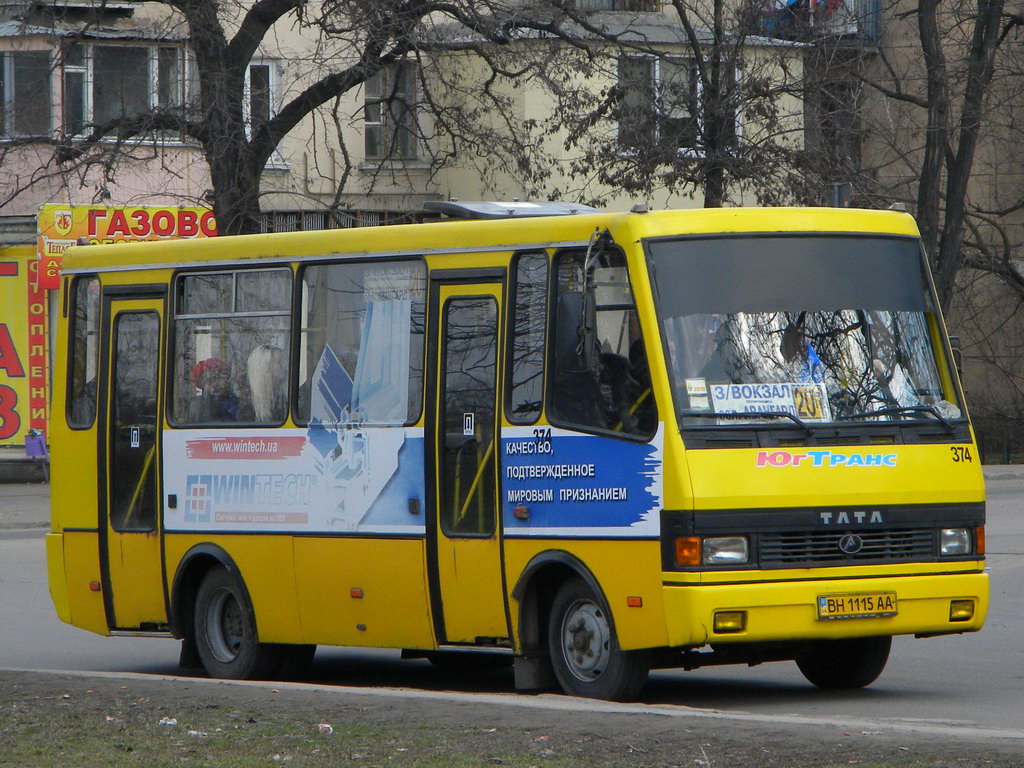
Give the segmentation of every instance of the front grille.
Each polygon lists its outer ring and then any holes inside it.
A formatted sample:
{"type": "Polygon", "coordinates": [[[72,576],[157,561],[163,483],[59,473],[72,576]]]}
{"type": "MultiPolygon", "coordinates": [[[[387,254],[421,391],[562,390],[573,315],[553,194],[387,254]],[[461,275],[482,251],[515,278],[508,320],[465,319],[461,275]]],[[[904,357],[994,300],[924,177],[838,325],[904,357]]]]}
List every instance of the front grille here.
{"type": "Polygon", "coordinates": [[[760,566],[765,567],[799,567],[825,564],[872,563],[883,563],[934,559],[937,554],[933,529],[897,529],[856,532],[862,541],[862,549],[854,554],[847,554],[840,549],[840,540],[847,531],[811,532],[792,532],[760,534],[758,544],[760,566]]]}

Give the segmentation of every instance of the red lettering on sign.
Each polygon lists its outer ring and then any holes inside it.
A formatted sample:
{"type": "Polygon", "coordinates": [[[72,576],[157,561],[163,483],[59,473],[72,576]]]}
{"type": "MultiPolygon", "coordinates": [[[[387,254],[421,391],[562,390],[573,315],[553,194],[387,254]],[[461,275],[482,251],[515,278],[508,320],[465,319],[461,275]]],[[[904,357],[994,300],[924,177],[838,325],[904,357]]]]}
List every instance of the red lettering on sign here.
{"type": "Polygon", "coordinates": [[[38,283],[39,287],[51,290],[60,288],[60,272],[62,264],[62,256],[57,256],[47,256],[40,259],[38,283]]]}
{"type": "Polygon", "coordinates": [[[19,357],[8,328],[6,324],[0,324],[0,370],[4,370],[9,378],[19,378],[24,376],[24,369],[19,357]]]}
{"type": "Polygon", "coordinates": [[[178,233],[180,237],[193,237],[197,236],[199,231],[198,222],[198,217],[195,211],[185,210],[179,212],[179,222],[178,233]]]}
{"type": "Polygon", "coordinates": [[[107,217],[109,211],[101,209],[90,209],[88,212],[88,235],[91,237],[95,237],[98,232],[98,220],[107,217]]]}
{"type": "Polygon", "coordinates": [[[119,209],[115,209],[112,211],[110,223],[107,230],[108,237],[112,237],[116,235],[127,236],[130,234],[130,228],[127,219],[123,210],[119,209]]]}
{"type": "Polygon", "coordinates": [[[33,373],[29,376],[28,421],[28,428],[45,432],[47,428],[46,410],[47,406],[47,359],[45,354],[47,337],[47,330],[45,320],[45,291],[30,283],[28,287],[28,311],[27,316],[29,331],[28,343],[29,349],[43,351],[42,355],[30,355],[28,361],[33,373]]]}
{"type": "Polygon", "coordinates": [[[131,234],[137,237],[143,237],[149,234],[150,228],[150,219],[148,211],[141,209],[132,213],[132,218],[136,222],[136,226],[132,227],[131,234]]]}
{"type": "Polygon", "coordinates": [[[163,236],[168,236],[174,234],[175,223],[174,216],[170,211],[164,210],[160,210],[153,214],[152,219],[152,228],[156,235],[163,236]]]}
{"type": "Polygon", "coordinates": [[[203,234],[210,237],[216,236],[217,234],[216,222],[213,211],[205,211],[200,218],[200,229],[203,234]]]}
{"type": "Polygon", "coordinates": [[[6,439],[14,436],[20,430],[21,420],[17,410],[18,399],[16,391],[6,385],[0,385],[0,439],[6,439]]]}

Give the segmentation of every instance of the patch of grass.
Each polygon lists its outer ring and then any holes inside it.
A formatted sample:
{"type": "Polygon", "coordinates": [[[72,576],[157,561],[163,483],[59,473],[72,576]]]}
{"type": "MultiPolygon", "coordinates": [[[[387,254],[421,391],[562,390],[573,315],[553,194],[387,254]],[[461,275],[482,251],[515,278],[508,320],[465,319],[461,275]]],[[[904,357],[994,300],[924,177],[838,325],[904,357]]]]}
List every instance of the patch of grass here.
{"type": "Polygon", "coordinates": [[[736,723],[677,720],[639,716],[481,705],[473,696],[446,701],[380,695],[362,696],[318,690],[228,685],[208,681],[84,679],[41,674],[0,672],[0,765],[21,768],[147,768],[283,766],[350,766],[356,768],[791,768],[1019,768],[1024,762],[1019,744],[1003,752],[965,743],[944,754],[931,737],[910,741],[817,728],[801,732],[785,728],[747,727],[736,723]]]}
{"type": "Polygon", "coordinates": [[[273,711],[239,708],[222,704],[198,704],[170,707],[149,697],[136,698],[124,693],[88,691],[45,696],[18,696],[16,691],[0,696],[0,765],[39,768],[65,768],[75,766],[178,768],[184,765],[235,768],[246,766],[320,766],[327,765],[452,767],[494,765],[521,768],[581,765],[572,759],[558,756],[540,746],[510,750],[507,745],[487,743],[496,729],[463,729],[453,732],[416,723],[396,722],[392,726],[342,721],[302,709],[273,711]]]}

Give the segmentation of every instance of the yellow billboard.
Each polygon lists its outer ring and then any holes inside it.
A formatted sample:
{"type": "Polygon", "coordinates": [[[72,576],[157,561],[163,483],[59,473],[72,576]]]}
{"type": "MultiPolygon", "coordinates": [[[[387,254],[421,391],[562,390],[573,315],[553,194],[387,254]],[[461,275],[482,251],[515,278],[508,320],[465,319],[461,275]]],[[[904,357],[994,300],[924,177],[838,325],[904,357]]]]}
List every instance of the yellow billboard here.
{"type": "Polygon", "coordinates": [[[36,278],[37,258],[31,245],[0,248],[0,444],[21,444],[30,429],[45,430],[47,413],[47,312],[45,292],[38,287],[36,278]]]}
{"type": "Polygon", "coordinates": [[[69,247],[76,244],[108,244],[146,240],[209,237],[217,234],[213,211],[207,208],[154,206],[142,207],[77,206],[60,204],[47,204],[40,207],[38,218],[39,281],[42,288],[58,289],[62,254],[69,247]]]}

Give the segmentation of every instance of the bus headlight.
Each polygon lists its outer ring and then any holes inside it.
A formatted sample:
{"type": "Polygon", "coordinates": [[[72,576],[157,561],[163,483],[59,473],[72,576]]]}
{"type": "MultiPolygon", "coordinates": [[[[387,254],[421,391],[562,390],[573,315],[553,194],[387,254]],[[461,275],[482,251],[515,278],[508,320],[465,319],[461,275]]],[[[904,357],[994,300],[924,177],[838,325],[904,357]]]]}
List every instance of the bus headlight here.
{"type": "Polygon", "coordinates": [[[969,529],[965,528],[940,529],[940,556],[953,556],[966,555],[971,553],[971,537],[969,529]]]}
{"type": "Polygon", "coordinates": [[[703,539],[703,565],[736,565],[745,564],[749,561],[748,542],[746,537],[734,536],[736,537],[711,537],[703,539]]]}

